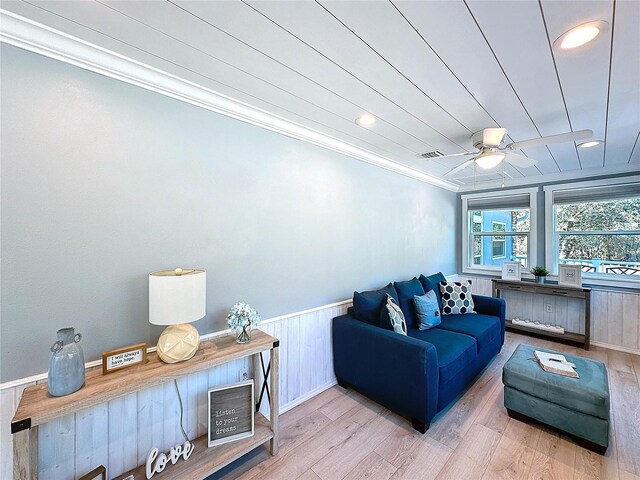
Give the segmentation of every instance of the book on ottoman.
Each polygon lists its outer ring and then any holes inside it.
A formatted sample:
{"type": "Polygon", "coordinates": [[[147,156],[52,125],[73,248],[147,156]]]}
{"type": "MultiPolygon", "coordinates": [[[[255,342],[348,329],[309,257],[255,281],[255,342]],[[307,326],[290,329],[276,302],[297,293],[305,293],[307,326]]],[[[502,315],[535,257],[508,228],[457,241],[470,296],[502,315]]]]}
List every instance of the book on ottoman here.
{"type": "Polygon", "coordinates": [[[579,374],[575,370],[575,364],[567,361],[564,355],[535,350],[534,354],[542,369],[548,372],[575,378],[579,378],[579,374]]]}

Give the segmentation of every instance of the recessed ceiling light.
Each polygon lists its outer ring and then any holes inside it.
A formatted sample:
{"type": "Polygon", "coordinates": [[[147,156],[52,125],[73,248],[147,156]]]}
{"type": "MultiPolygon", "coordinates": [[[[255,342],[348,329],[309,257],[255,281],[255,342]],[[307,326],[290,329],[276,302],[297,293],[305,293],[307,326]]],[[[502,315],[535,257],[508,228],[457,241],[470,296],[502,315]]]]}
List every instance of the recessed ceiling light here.
{"type": "Polygon", "coordinates": [[[589,148],[594,147],[603,143],[602,141],[598,140],[593,140],[585,142],[584,142],[577,145],[578,147],[583,148],[589,148]]]}
{"type": "Polygon", "coordinates": [[[355,121],[358,125],[365,127],[369,127],[373,125],[377,122],[377,118],[373,115],[369,113],[365,113],[358,117],[355,121]]]}
{"type": "Polygon", "coordinates": [[[604,21],[599,20],[586,23],[575,27],[562,34],[553,44],[554,48],[564,50],[574,49],[583,45],[593,40],[601,33],[606,31],[608,24],[604,21]]]}

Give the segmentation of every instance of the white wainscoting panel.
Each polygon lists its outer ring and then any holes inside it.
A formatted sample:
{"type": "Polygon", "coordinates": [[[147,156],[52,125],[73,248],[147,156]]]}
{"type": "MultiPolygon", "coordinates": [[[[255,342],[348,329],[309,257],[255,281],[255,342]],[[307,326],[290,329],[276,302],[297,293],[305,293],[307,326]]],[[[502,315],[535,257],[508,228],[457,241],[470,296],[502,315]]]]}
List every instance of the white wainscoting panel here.
{"type": "Polygon", "coordinates": [[[470,280],[472,283],[472,292],[479,295],[492,296],[492,283],[490,279],[483,278],[479,277],[471,277],[460,275],[456,278],[464,280],[470,280]]]}
{"type": "MultiPolygon", "coordinates": [[[[591,298],[591,344],[631,353],[640,354],[640,293],[593,288],[591,298]]],[[[503,291],[501,296],[507,301],[507,318],[511,319],[515,317],[560,325],[571,331],[584,332],[584,301],[548,295],[538,295],[527,293],[503,291]],[[552,312],[547,314],[546,309],[547,304],[552,304],[552,312]]],[[[472,292],[482,295],[492,295],[492,279],[459,274],[458,278],[472,280],[472,292]]]]}
{"type": "Polygon", "coordinates": [[[518,318],[524,320],[529,320],[561,326],[568,331],[584,334],[584,301],[580,299],[561,297],[549,295],[537,295],[533,294],[508,291],[502,291],[501,296],[505,299],[507,306],[507,319],[518,318]],[[550,304],[552,312],[547,312],[547,308],[550,304]]]}
{"type": "MultiPolygon", "coordinates": [[[[312,312],[293,318],[267,323],[260,328],[266,332],[280,339],[280,390],[281,414],[337,383],[333,368],[333,359],[331,339],[331,322],[332,318],[346,313],[349,304],[342,304],[325,309],[312,312]]],[[[263,403],[261,410],[263,414],[268,415],[268,404],[263,403]]],[[[262,372],[258,371],[259,384],[262,384],[262,372]]],[[[265,354],[265,364],[269,355],[265,354]]]]}
{"type": "MultiPolygon", "coordinates": [[[[41,425],[39,429],[39,467],[41,480],[72,480],[100,465],[107,466],[110,479],[145,462],[148,453],[154,446],[164,451],[184,440],[180,427],[180,406],[174,383],[170,382],[111,401],[41,425]]],[[[346,312],[349,302],[339,303],[265,321],[259,328],[280,339],[280,409],[282,413],[335,384],[331,340],[331,319],[346,312]]],[[[243,372],[254,378],[254,364],[247,358],[181,378],[178,382],[184,408],[184,427],[191,439],[207,433],[207,391],[209,387],[241,381],[243,372]]],[[[0,479],[12,479],[12,437],[10,433],[10,423],[24,388],[35,383],[12,382],[5,388],[0,385],[0,479]]],[[[268,402],[265,395],[261,408],[262,413],[268,415],[268,402]]],[[[262,384],[261,368],[257,368],[258,385],[262,384]]],[[[264,360],[267,366],[270,357],[266,353],[264,360]]],[[[260,392],[256,387],[256,399],[260,392]]]]}

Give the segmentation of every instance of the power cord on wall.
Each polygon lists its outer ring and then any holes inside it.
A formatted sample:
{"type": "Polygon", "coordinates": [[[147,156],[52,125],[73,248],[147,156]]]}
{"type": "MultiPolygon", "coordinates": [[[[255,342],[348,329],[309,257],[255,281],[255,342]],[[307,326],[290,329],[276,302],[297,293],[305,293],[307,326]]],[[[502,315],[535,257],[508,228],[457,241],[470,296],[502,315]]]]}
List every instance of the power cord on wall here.
{"type": "Polygon", "coordinates": [[[180,393],[176,379],[174,379],[174,383],[177,394],[179,400],[180,410],[180,427],[183,434],[187,442],[191,442],[184,428],[183,423],[183,419],[184,411],[182,399],[180,393]]]}

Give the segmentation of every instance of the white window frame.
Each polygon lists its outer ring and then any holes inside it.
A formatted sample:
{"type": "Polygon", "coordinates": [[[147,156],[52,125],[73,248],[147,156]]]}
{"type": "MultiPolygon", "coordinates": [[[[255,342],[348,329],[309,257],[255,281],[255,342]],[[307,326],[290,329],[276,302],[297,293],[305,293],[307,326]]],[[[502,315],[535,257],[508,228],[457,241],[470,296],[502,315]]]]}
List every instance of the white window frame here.
{"type": "MultiPolygon", "coordinates": [[[[559,245],[555,228],[555,211],[553,201],[553,196],[555,191],[577,188],[585,188],[618,185],[625,183],[631,183],[640,182],[640,176],[628,176],[624,177],[550,185],[543,187],[545,199],[545,258],[547,267],[551,273],[550,278],[557,280],[558,273],[557,250],[557,246],[559,245]]],[[[621,287],[638,288],[640,282],[640,278],[636,279],[631,276],[623,276],[626,278],[617,278],[613,275],[600,275],[582,272],[582,283],[591,285],[621,287]]]]}
{"type": "MultiPolygon", "coordinates": [[[[481,237],[480,246],[480,254],[478,255],[473,255],[473,252],[472,255],[472,259],[479,257],[481,261],[483,256],[484,250],[484,245],[481,237]]],[[[480,220],[480,227],[482,230],[483,215],[481,211],[480,220]]],[[[473,228],[473,223],[477,223],[472,219],[472,230],[473,228]]],[[[477,265],[474,263],[472,263],[472,265],[477,265]]]]}
{"type": "MultiPolygon", "coordinates": [[[[491,260],[497,260],[506,258],[506,235],[504,235],[502,240],[496,240],[495,237],[491,236],[491,260]],[[494,242],[499,242],[503,243],[504,254],[500,256],[494,256],[494,252],[493,248],[494,242]]],[[[504,222],[492,221],[492,232],[498,232],[494,229],[494,225],[503,225],[505,229],[504,231],[506,232],[506,223],[504,222]]]]}
{"type": "MultiPolygon", "coordinates": [[[[469,249],[470,229],[471,228],[468,216],[468,200],[476,198],[493,198],[508,197],[516,195],[529,194],[530,228],[527,234],[527,247],[528,267],[530,268],[537,264],[537,211],[538,187],[496,191],[490,192],[469,194],[461,195],[462,224],[461,226],[462,242],[461,240],[462,251],[461,260],[463,273],[491,275],[501,275],[501,266],[489,267],[491,266],[474,266],[470,261],[469,249]]],[[[523,277],[533,277],[523,269],[523,277]]],[[[505,207],[509,206],[505,203],[505,207]]]]}

